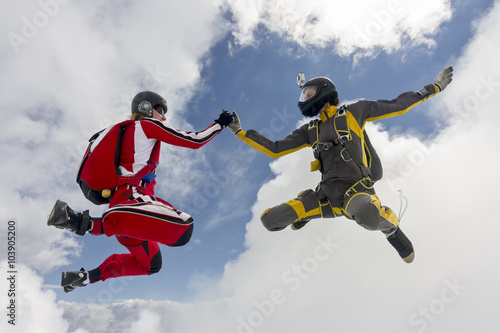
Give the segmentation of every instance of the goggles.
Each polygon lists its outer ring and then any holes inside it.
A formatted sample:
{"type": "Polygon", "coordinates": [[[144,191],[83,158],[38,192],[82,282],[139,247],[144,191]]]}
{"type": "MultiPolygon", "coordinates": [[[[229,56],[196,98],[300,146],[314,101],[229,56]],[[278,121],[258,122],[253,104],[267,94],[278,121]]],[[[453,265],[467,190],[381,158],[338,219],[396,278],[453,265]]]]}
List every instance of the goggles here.
{"type": "Polygon", "coordinates": [[[299,102],[305,102],[311,99],[316,96],[317,90],[318,92],[318,87],[316,86],[308,86],[303,88],[299,99],[299,102]]]}
{"type": "Polygon", "coordinates": [[[162,107],[164,106],[158,105],[154,106],[153,109],[157,111],[161,116],[164,116],[166,112],[164,108],[162,107]]]}

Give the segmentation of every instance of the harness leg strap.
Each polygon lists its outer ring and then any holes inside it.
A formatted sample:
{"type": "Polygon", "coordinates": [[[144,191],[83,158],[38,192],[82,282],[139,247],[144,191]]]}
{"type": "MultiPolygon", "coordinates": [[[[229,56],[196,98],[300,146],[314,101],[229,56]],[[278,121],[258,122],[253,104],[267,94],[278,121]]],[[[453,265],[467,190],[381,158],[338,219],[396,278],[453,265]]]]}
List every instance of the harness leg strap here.
{"type": "Polygon", "coordinates": [[[316,193],[317,195],[321,213],[321,217],[324,218],[333,218],[338,217],[343,215],[342,209],[338,207],[333,207],[329,199],[323,192],[321,189],[321,185],[318,185],[316,189],[316,193]]]}

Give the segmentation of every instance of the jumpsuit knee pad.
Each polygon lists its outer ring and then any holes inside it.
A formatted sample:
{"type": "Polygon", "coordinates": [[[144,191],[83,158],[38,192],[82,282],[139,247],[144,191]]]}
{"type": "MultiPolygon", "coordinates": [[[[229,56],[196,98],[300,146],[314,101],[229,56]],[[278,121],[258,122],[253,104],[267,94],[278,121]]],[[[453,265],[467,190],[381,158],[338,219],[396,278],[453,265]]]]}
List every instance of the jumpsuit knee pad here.
{"type": "Polygon", "coordinates": [[[192,223],[189,227],[176,242],[169,246],[174,247],[178,247],[186,245],[190,240],[192,236],[193,230],[193,225],[192,223]]]}
{"type": "Polygon", "coordinates": [[[265,228],[270,231],[278,231],[283,229],[298,219],[298,215],[292,207],[286,204],[282,204],[266,210],[261,216],[261,221],[265,228]]]}
{"type": "Polygon", "coordinates": [[[269,231],[276,231],[273,226],[272,224],[272,220],[269,216],[270,207],[261,215],[260,219],[264,227],[269,231]]]}
{"type": "Polygon", "coordinates": [[[367,193],[361,193],[352,197],[347,203],[345,207],[346,213],[356,221],[361,226],[368,230],[379,230],[386,233],[394,230],[399,224],[397,217],[389,208],[381,205],[380,201],[376,195],[371,195],[367,193]]]}
{"type": "Polygon", "coordinates": [[[161,270],[162,266],[162,258],[160,250],[158,250],[158,251],[153,257],[150,263],[150,269],[148,270],[148,274],[153,274],[157,273],[161,270]]]}
{"type": "Polygon", "coordinates": [[[122,255],[116,254],[114,254],[109,257],[99,266],[99,270],[101,274],[101,278],[103,282],[104,281],[110,278],[114,278],[116,277],[123,276],[124,274],[124,268],[122,262],[119,260],[122,255]]]}
{"type": "Polygon", "coordinates": [[[346,213],[353,219],[355,220],[357,224],[363,227],[368,230],[374,231],[375,230],[379,230],[380,226],[380,212],[375,206],[371,204],[371,195],[362,193],[364,194],[359,194],[351,198],[348,202],[345,208],[346,213]]]}
{"type": "Polygon", "coordinates": [[[374,231],[380,229],[380,220],[378,214],[379,213],[375,211],[369,207],[364,207],[359,210],[356,213],[353,217],[357,224],[363,227],[368,230],[374,231]]]}

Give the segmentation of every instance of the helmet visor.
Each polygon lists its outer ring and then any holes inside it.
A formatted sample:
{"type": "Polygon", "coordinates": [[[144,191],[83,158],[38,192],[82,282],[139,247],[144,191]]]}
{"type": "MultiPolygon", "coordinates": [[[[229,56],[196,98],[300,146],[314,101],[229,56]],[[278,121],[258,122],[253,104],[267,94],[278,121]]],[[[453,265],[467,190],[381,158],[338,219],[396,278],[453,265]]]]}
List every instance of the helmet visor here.
{"type": "Polygon", "coordinates": [[[166,113],[166,111],[163,106],[158,104],[159,105],[154,106],[153,108],[162,116],[164,116],[166,113]]]}
{"type": "Polygon", "coordinates": [[[299,102],[305,102],[311,99],[316,95],[318,88],[317,86],[308,86],[303,88],[299,99],[299,102]]]}

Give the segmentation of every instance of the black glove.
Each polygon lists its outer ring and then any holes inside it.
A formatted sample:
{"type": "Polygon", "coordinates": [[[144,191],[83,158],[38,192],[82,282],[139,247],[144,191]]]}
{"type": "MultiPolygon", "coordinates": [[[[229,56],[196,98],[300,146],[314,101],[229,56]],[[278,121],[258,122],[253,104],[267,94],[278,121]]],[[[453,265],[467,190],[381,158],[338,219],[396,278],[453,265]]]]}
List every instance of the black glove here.
{"type": "Polygon", "coordinates": [[[224,128],[233,121],[233,116],[227,111],[223,109],[220,115],[219,116],[214,122],[219,124],[223,128],[224,128]]]}

